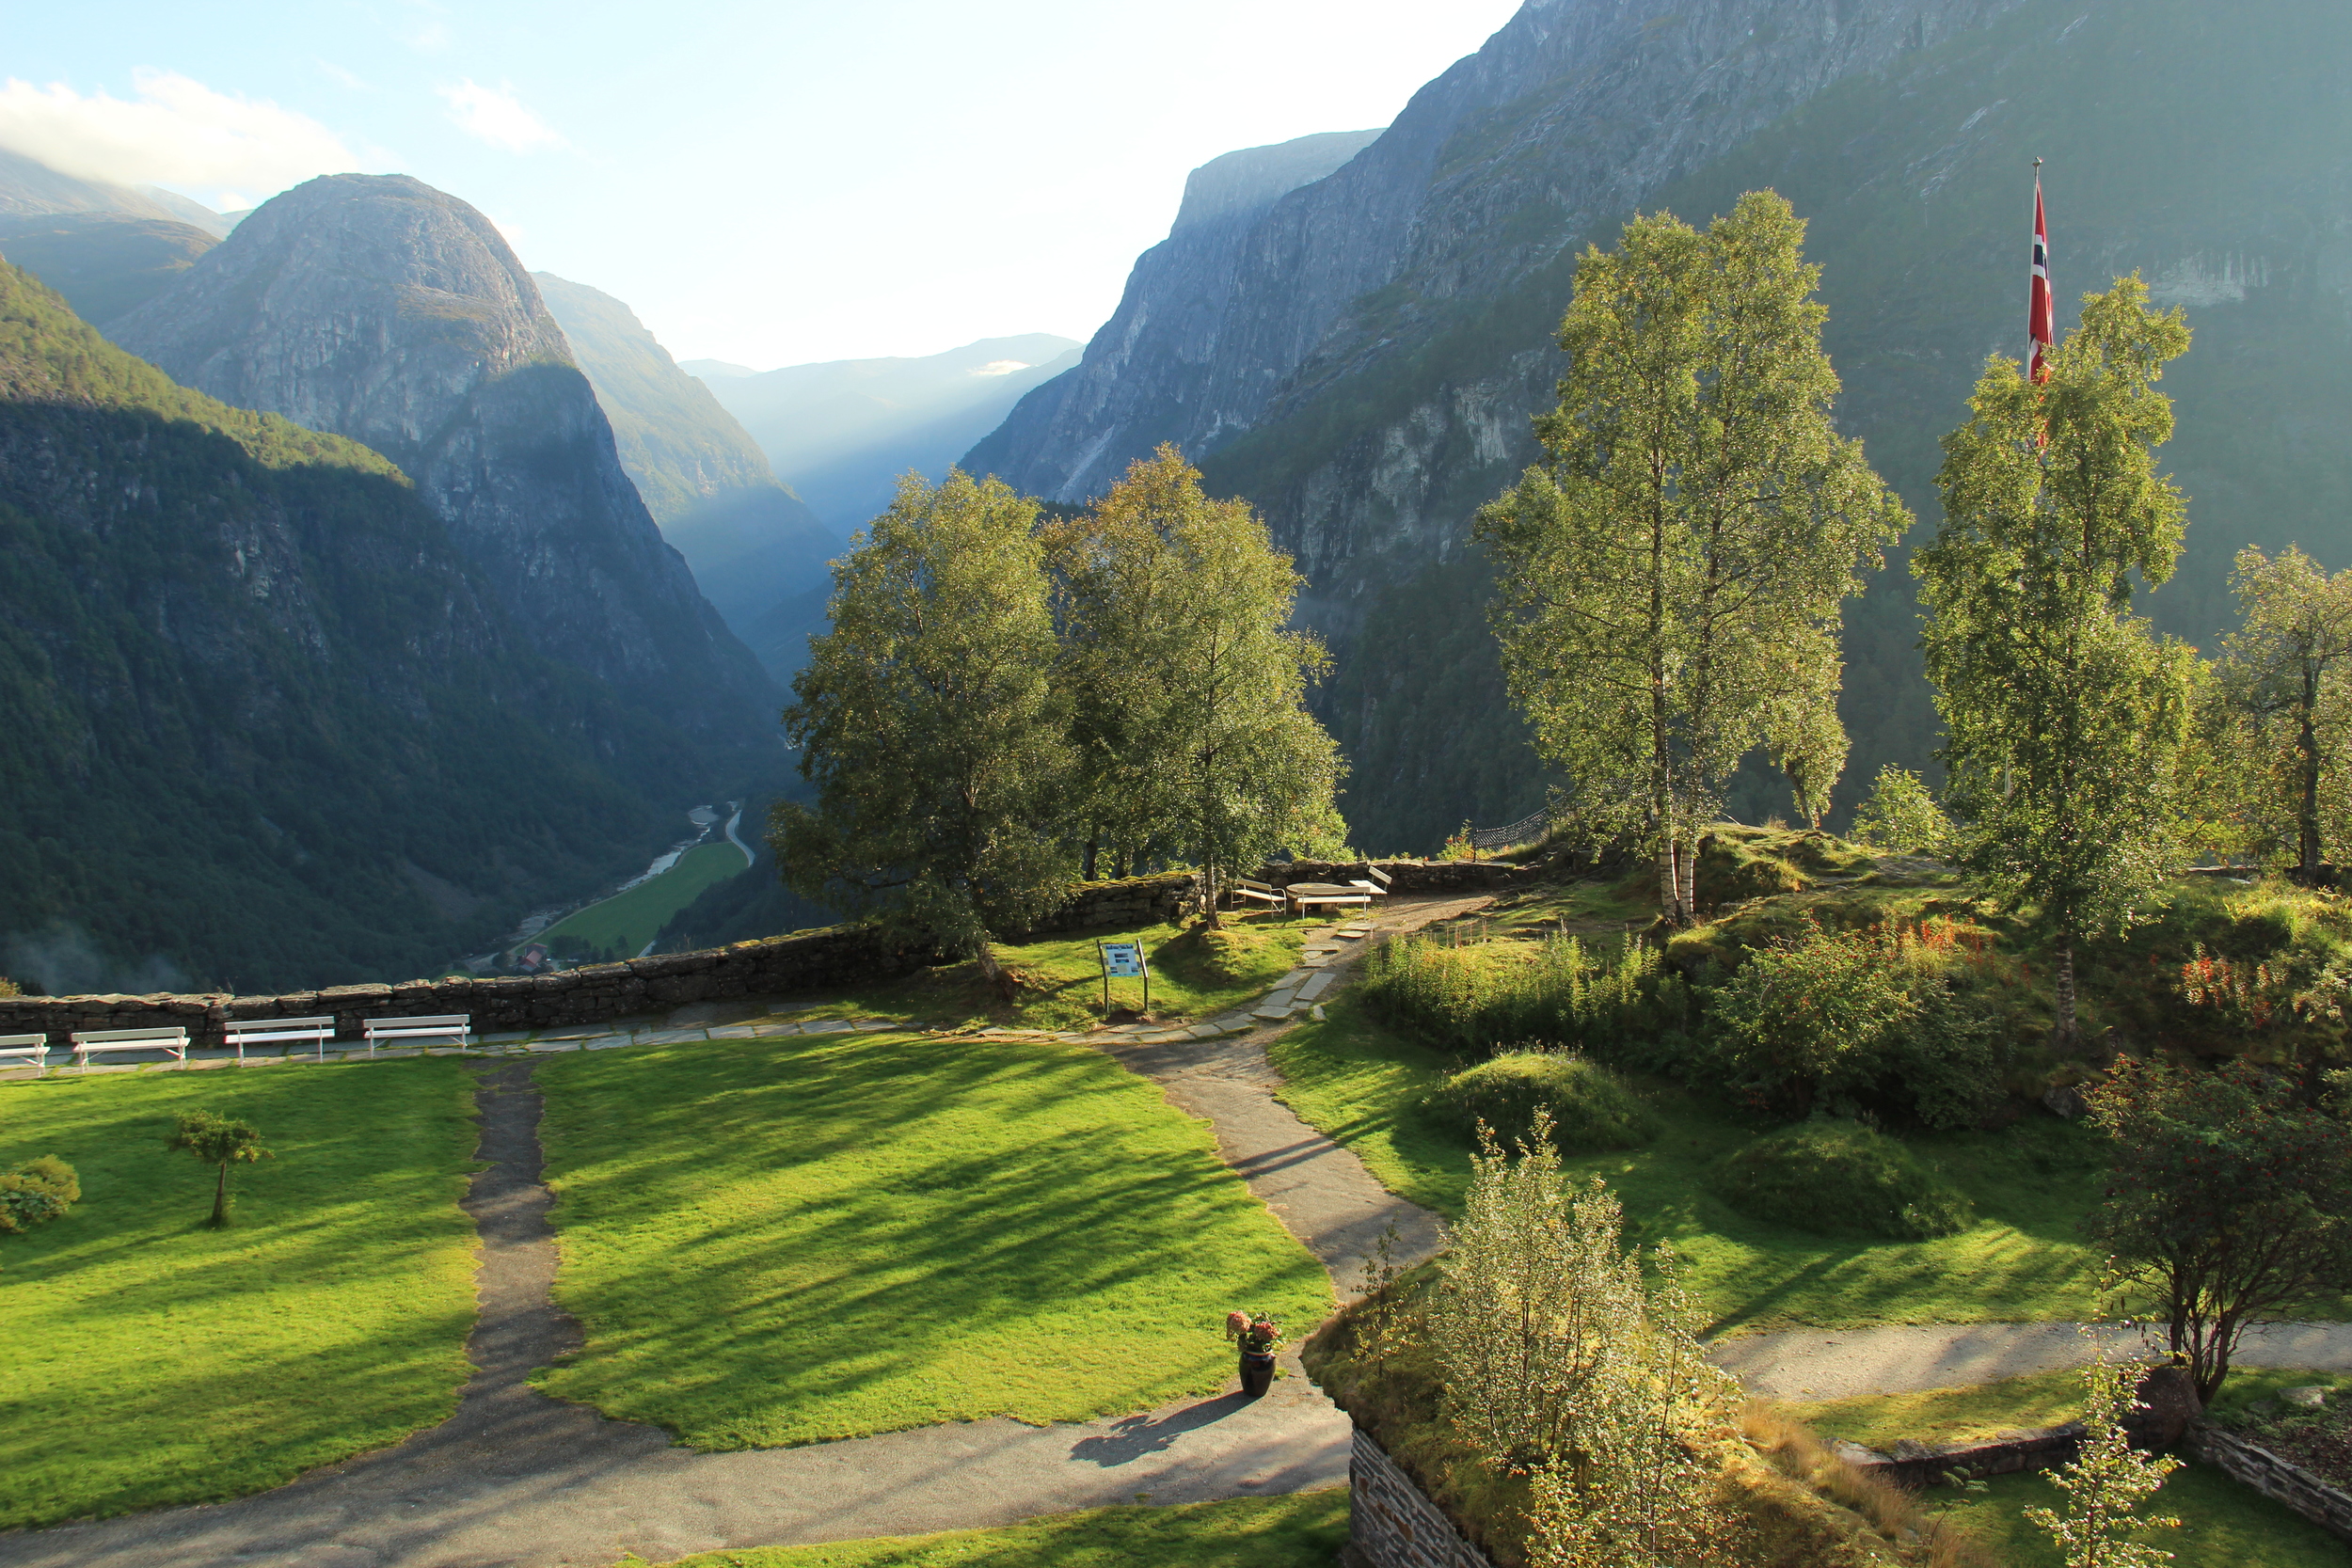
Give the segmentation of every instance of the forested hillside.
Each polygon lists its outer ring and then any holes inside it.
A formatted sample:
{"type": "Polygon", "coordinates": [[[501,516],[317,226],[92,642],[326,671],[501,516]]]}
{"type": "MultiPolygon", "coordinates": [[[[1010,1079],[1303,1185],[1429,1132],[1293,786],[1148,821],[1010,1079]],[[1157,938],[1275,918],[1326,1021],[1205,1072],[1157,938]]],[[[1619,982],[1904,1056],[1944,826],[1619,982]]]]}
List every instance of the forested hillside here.
{"type": "Polygon", "coordinates": [[[528,908],[628,868],[670,829],[668,814],[604,770],[592,738],[644,727],[605,691],[532,654],[405,477],[374,451],[192,392],[108,343],[22,270],[0,263],[0,971],[58,990],[197,984],[252,990],[412,975],[492,940],[528,908]]]}

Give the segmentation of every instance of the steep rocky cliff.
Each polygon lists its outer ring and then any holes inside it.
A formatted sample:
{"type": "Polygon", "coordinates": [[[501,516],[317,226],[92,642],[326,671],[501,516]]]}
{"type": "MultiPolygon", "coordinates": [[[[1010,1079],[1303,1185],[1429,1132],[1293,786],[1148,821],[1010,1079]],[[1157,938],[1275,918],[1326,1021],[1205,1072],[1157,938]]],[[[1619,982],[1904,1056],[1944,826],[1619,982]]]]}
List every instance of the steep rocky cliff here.
{"type": "Polygon", "coordinates": [[[115,341],[208,395],[362,441],[406,472],[533,648],[604,683],[626,705],[663,719],[685,745],[660,758],[616,758],[626,773],[682,767],[675,786],[683,800],[781,760],[773,721],[779,692],[698,591],[682,558],[665,543],[620,465],[609,424],[531,277],[487,219],[472,208],[409,177],[342,175],[315,179],[263,204],[170,288],[109,326],[115,341]]]}
{"type": "Polygon", "coordinates": [[[103,340],[24,272],[0,263],[0,973],[58,990],[153,990],[224,983],[254,990],[408,977],[487,943],[535,903],[565,896],[636,863],[681,821],[659,803],[670,782],[641,789],[613,776],[607,751],[654,757],[675,739],[595,683],[535,654],[446,527],[392,465],[372,450],[192,393],[103,340]]]}
{"type": "Polygon", "coordinates": [[[700,380],[681,370],[625,303],[596,290],[543,272],[532,275],[613,428],[619,459],[665,537],[685,557],[702,591],[739,637],[751,641],[750,628],[761,614],[823,582],[841,540],[777,480],[760,448],[700,380]]]}
{"type": "MultiPolygon", "coordinates": [[[[2329,65],[2352,41],[2352,14],[2319,0],[2265,0],[2226,15],[2186,0],[1725,0],[1658,13],[1608,0],[1534,0],[1482,50],[1426,87],[1388,134],[1330,177],[1285,196],[1258,219],[1211,372],[1164,356],[1130,363],[1124,398],[1147,404],[1152,384],[1203,388],[1154,432],[1202,454],[1213,485],[1256,500],[1312,583],[1301,611],[1333,637],[1339,671],[1320,698],[1356,768],[1344,806],[1364,847],[1428,847],[1463,819],[1508,821],[1542,800],[1542,781],[1502,695],[1481,617],[1488,578],[1466,540],[1469,516],[1534,455],[1527,416],[1549,404],[1561,362],[1551,341],[1582,245],[1608,242],[1635,205],[1703,221],[1750,187],[1779,188],[1812,223],[1807,254],[1823,264],[1830,349],[1848,386],[1839,417],[1932,527],[1937,436],[1963,420],[1966,390],[1986,354],[2017,349],[2031,159],[2047,157],[2061,303],[2135,266],[2191,315],[2199,345],[2168,380],[2182,420],[2169,460],[2193,497],[2188,560],[2149,608],[2166,628],[2208,641],[2226,616],[2226,556],[2244,542],[2295,539],[2334,563],[2352,548],[2340,499],[2352,492],[2352,459],[2319,435],[2351,416],[2344,148],[2352,145],[2352,89],[2329,65]]],[[[1935,735],[1915,649],[1915,609],[1900,557],[1848,615],[1848,803],[1883,760],[1928,767],[1935,735]]],[[[1041,483],[1089,437],[1077,428],[998,465],[1041,483]]],[[[1745,816],[1776,809],[1774,782],[1753,776],[1734,806],[1745,816]]]]}
{"type": "Polygon", "coordinates": [[[1229,419],[1241,429],[1251,415],[1220,401],[1220,368],[1234,351],[1228,335],[1251,333],[1256,325],[1249,290],[1258,258],[1251,245],[1262,221],[1279,198],[1329,175],[1375,140],[1380,132],[1327,133],[1226,154],[1193,171],[1168,238],[1138,258],[1117,311],[1088,346],[1083,361],[1025,395],[999,428],[971,449],[962,463],[969,471],[996,474],[1019,487],[1050,499],[1075,501],[1101,492],[1134,461],[1168,438],[1199,451],[1224,435],[1229,419]]]}

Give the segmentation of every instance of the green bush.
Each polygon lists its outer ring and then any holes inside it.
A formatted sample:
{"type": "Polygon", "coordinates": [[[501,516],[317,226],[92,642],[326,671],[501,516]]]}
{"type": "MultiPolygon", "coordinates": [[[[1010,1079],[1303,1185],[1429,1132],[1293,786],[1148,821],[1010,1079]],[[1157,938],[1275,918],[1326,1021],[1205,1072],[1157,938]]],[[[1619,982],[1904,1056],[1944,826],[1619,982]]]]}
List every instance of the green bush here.
{"type": "Polygon", "coordinates": [[[1717,1083],[1758,1109],[1797,1117],[1820,1108],[1850,1115],[1868,1102],[1901,1111],[1934,1128],[1961,1128],[1980,1121],[2001,1095],[2001,1070],[1991,1022],[1955,995],[1947,982],[1949,933],[1934,927],[1832,932],[1808,922],[1803,935],[1753,950],[1733,975],[1709,993],[1705,1060],[1717,1083]]]}
{"type": "Polygon", "coordinates": [[[0,1233],[21,1233],[62,1215],[82,1196],[77,1175],[71,1165],[55,1156],[42,1156],[11,1172],[0,1173],[0,1233]]]}
{"type": "Polygon", "coordinates": [[[1904,1240],[1920,1240],[1958,1233],[1974,1223],[1973,1207],[1966,1196],[1922,1167],[1901,1143],[1856,1121],[1816,1119],[1759,1137],[1725,1157],[1711,1172],[1711,1187],[1725,1202],[1749,1216],[1823,1234],[1871,1234],[1904,1240]]]}
{"type": "Polygon", "coordinates": [[[1553,1121],[1552,1145],[1564,1155],[1617,1149],[1647,1142],[1656,1132],[1655,1117],[1615,1072],[1585,1058],[1558,1052],[1530,1049],[1505,1052],[1486,1062],[1452,1074],[1423,1101],[1423,1115],[1467,1137],[1474,1137],[1477,1124],[1483,1120],[1505,1145],[1523,1142],[1530,1136],[1535,1110],[1548,1107],[1553,1121]]]}
{"type": "Polygon", "coordinates": [[[1375,1013],[1439,1050],[1478,1056],[1526,1041],[1616,1059],[1655,1055],[1653,1042],[1680,1029],[1689,1012],[1689,993],[1680,978],[1664,969],[1657,948],[1638,942],[1628,943],[1608,962],[1571,936],[1534,942],[1498,940],[1456,945],[1436,937],[1403,937],[1372,950],[1359,994],[1375,1013]]]}

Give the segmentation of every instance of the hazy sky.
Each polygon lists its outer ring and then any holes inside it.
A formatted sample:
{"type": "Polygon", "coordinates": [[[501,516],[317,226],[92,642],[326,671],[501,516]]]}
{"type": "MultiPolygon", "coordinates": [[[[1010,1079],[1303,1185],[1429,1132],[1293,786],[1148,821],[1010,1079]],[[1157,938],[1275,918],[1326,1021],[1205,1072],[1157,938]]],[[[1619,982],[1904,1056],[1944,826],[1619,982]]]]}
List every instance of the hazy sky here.
{"type": "Polygon", "coordinates": [[[0,143],[90,175],[167,185],[221,209],[251,204],[310,175],[343,169],[412,173],[485,209],[527,262],[626,299],[679,358],[713,356],[761,368],[817,359],[935,352],[983,337],[1041,330],[1084,340],[1113,309],[1133,256],[1166,235],[1188,169],[1222,152],[1315,132],[1384,126],[1422,84],[1476,47],[1517,8],[1517,0],[1189,0],[1182,7],[1111,0],[723,0],[645,4],[309,0],[84,0],[54,7],[5,0],[0,46],[0,143]]]}

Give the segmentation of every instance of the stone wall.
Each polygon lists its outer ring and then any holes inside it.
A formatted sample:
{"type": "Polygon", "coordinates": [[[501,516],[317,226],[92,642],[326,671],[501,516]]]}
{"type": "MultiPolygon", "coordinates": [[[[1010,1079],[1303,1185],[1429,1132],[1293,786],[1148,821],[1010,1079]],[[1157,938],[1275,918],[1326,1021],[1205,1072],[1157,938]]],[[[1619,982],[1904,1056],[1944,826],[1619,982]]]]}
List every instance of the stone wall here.
{"type": "Polygon", "coordinates": [[[1966,1479],[2059,1468],[2076,1458],[2084,1430],[2081,1422],[2071,1422],[2060,1426],[2011,1433],[1992,1441],[1947,1445],[1927,1445],[1910,1441],[1897,1442],[1890,1451],[1878,1451],[1844,1440],[1832,1444],[1834,1453],[1854,1466],[1913,1489],[1935,1483],[1953,1472],[1966,1479]]]}
{"type": "Polygon", "coordinates": [[[1190,872],[1176,872],[1083,884],[1070,900],[1028,932],[1020,934],[1022,939],[1091,929],[1130,927],[1176,920],[1193,899],[1196,879],[1190,872]]]}
{"type": "Polygon", "coordinates": [[[277,996],[120,995],[0,999],[0,1034],[47,1033],[53,1047],[67,1047],[72,1031],[183,1026],[198,1046],[219,1046],[229,1021],[333,1014],[341,1036],[358,1037],[362,1018],[469,1013],[479,1033],[595,1023],[697,1002],[835,989],[898,976],[937,960],[929,949],[888,942],[863,927],[838,927],[731,944],[727,947],[595,965],[541,976],[488,977],[339,987],[277,996]]]}
{"type": "Polygon", "coordinates": [[[2201,1462],[2212,1465],[2345,1541],[2352,1542],[2352,1496],[2268,1449],[2201,1421],[2191,1428],[2187,1440],[2188,1451],[2201,1462]]]}
{"type": "Polygon", "coordinates": [[[1350,1543],[1343,1560],[1352,1568],[1492,1568],[1488,1558],[1463,1537],[1452,1521],[1363,1430],[1354,1428],[1350,1469],[1350,1543]]]}

